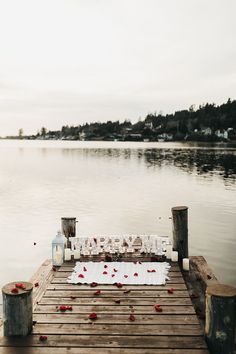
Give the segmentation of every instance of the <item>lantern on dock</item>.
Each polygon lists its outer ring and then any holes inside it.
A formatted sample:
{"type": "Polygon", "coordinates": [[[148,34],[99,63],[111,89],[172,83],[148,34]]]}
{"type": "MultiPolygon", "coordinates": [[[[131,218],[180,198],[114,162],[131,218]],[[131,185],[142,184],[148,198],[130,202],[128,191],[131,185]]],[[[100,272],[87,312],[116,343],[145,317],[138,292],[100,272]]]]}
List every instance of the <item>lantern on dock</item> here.
{"type": "Polygon", "coordinates": [[[64,258],[64,250],[65,240],[64,236],[61,232],[59,230],[55,238],[53,239],[52,244],[52,262],[53,266],[60,266],[63,264],[64,258]]]}

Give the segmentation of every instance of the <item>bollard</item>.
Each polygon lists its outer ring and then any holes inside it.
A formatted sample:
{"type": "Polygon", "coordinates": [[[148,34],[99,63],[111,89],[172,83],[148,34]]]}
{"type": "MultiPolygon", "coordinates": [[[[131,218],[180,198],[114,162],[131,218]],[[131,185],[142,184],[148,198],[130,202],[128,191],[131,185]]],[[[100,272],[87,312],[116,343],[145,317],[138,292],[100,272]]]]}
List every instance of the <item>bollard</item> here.
{"type": "Polygon", "coordinates": [[[75,237],[76,235],[76,226],[77,220],[76,222],[76,217],[62,217],[61,220],[61,224],[62,232],[65,236],[67,240],[66,244],[66,248],[71,248],[71,243],[69,240],[70,237],[75,237]]]}
{"type": "Polygon", "coordinates": [[[173,230],[173,250],[178,251],[179,261],[181,265],[182,263],[182,259],[184,258],[188,258],[188,207],[184,206],[178,206],[172,208],[173,230]]]}
{"type": "Polygon", "coordinates": [[[32,332],[32,291],[33,287],[32,283],[26,282],[13,282],[7,284],[2,288],[3,304],[3,328],[4,336],[25,336],[32,332]]]}
{"type": "Polygon", "coordinates": [[[206,294],[206,319],[205,332],[206,338],[208,345],[211,354],[234,354],[234,342],[235,334],[236,314],[235,312],[236,308],[236,289],[230,286],[221,284],[216,284],[207,287],[206,294]]]}

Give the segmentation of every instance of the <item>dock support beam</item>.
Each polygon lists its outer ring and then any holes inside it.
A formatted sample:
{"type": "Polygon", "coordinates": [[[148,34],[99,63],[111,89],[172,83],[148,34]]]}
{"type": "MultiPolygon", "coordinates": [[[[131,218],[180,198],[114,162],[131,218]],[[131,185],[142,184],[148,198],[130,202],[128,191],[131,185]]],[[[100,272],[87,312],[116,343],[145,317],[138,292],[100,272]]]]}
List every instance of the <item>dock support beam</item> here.
{"type": "Polygon", "coordinates": [[[173,249],[178,252],[179,260],[182,265],[182,259],[184,258],[188,258],[188,207],[186,206],[176,206],[171,209],[172,213],[173,227],[173,249]]]}
{"type": "Polygon", "coordinates": [[[4,336],[25,336],[32,332],[32,293],[33,285],[28,282],[14,282],[6,284],[2,289],[3,301],[3,326],[4,336]]]}
{"type": "Polygon", "coordinates": [[[206,315],[205,334],[209,349],[211,354],[233,354],[234,352],[235,327],[236,323],[236,289],[230,286],[225,285],[221,284],[216,284],[208,287],[206,291],[206,315]]]}
{"type": "Polygon", "coordinates": [[[71,247],[71,242],[69,241],[69,237],[75,237],[76,235],[76,226],[77,220],[76,222],[76,217],[62,217],[61,220],[61,226],[62,232],[65,236],[67,238],[67,242],[66,247],[69,248],[71,247]]]}

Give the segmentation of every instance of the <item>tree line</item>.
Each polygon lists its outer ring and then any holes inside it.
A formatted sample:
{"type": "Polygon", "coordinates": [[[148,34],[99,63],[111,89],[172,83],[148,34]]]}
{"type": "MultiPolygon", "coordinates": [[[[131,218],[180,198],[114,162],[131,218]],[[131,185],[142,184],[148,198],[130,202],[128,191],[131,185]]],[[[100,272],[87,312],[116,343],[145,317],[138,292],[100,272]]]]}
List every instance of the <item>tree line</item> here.
{"type": "MultiPolygon", "coordinates": [[[[163,137],[169,137],[169,140],[203,140],[214,141],[219,139],[215,131],[229,131],[229,140],[236,140],[236,100],[227,99],[227,102],[217,106],[213,103],[202,104],[197,108],[192,105],[189,109],[177,111],[171,114],[155,113],[149,113],[144,119],[132,124],[128,119],[123,122],[117,121],[98,122],[88,123],[76,126],[65,125],[59,130],[48,130],[44,127],[34,135],[28,137],[34,139],[57,139],[80,140],[148,140],[155,141],[163,137]],[[206,128],[208,128],[208,132],[206,135],[206,128]]],[[[19,131],[19,137],[24,138],[23,131],[21,128],[19,131]]]]}

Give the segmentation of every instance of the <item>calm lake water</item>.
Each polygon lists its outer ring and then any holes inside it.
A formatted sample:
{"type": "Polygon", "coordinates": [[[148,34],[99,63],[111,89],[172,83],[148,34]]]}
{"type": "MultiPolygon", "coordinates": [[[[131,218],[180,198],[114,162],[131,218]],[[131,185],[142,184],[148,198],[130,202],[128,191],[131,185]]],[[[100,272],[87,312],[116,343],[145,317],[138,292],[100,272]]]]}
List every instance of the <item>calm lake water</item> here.
{"type": "Polygon", "coordinates": [[[39,141],[14,141],[0,140],[0,223],[1,237],[0,260],[0,286],[7,282],[17,280],[28,280],[42,262],[51,255],[51,241],[60,227],[60,216],[74,216],[78,218],[78,235],[115,234],[130,233],[172,235],[171,207],[178,205],[187,205],[189,209],[189,233],[190,255],[204,255],[220,281],[236,286],[236,146],[221,144],[217,146],[181,143],[143,143],[39,141]]]}

